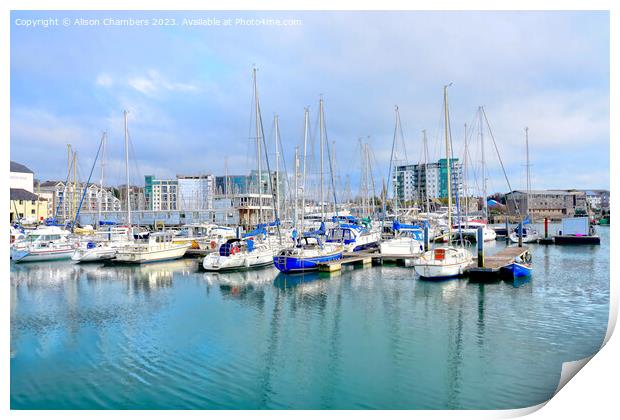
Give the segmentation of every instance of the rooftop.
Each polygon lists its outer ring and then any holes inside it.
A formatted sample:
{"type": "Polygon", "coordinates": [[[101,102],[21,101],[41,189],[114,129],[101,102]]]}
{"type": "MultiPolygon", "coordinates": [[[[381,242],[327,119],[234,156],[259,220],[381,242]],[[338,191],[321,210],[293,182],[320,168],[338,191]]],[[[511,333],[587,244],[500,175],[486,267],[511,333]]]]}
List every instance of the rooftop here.
{"type": "Polygon", "coordinates": [[[16,162],[12,161],[10,161],[10,172],[26,173],[30,173],[33,174],[34,172],[28,168],[26,166],[16,162]]]}
{"type": "MultiPolygon", "coordinates": [[[[19,200],[34,201],[38,199],[39,199],[37,195],[26,190],[17,188],[11,188],[10,191],[10,200],[19,200]]],[[[39,200],[43,201],[46,200],[42,198],[39,200]]]]}

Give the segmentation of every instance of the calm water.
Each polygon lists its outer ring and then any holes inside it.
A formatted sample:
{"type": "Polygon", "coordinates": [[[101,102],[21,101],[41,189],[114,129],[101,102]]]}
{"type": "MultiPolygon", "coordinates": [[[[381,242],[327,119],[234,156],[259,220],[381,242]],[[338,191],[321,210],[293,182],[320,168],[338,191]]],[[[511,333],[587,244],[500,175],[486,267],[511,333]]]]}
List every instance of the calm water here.
{"type": "MultiPolygon", "coordinates": [[[[364,269],[347,269],[339,275],[282,276],[274,269],[219,275],[200,272],[196,261],[188,260],[134,267],[76,265],[66,262],[11,265],[11,407],[15,409],[185,408],[289,408],[378,409],[515,408],[536,404],[550,398],[558,383],[562,362],[589,356],[600,347],[607,327],[609,295],[609,229],[601,227],[602,246],[559,247],[533,245],[534,273],[531,282],[519,285],[504,282],[482,285],[458,279],[439,283],[417,280],[412,268],[387,265],[364,269]]],[[[488,248],[491,254],[505,245],[499,241],[488,248]]]]}

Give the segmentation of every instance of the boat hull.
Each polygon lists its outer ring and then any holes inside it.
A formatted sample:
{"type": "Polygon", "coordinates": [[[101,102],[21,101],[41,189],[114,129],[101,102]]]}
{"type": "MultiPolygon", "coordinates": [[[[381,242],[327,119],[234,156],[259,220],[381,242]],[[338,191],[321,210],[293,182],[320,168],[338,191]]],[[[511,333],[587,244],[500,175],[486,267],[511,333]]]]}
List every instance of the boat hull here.
{"type": "Polygon", "coordinates": [[[342,259],[342,251],[338,252],[314,257],[292,256],[277,256],[273,257],[273,262],[278,270],[284,273],[290,273],[312,271],[318,270],[320,264],[342,259]]]}
{"type": "Polygon", "coordinates": [[[72,256],[74,251],[71,247],[71,249],[62,250],[42,251],[16,250],[12,252],[11,259],[16,263],[47,261],[61,260],[70,259],[72,256]]]}
{"type": "Polygon", "coordinates": [[[397,238],[381,242],[380,247],[380,253],[387,255],[408,255],[413,257],[421,255],[424,251],[423,243],[412,238],[397,238]]]}
{"type": "Polygon", "coordinates": [[[112,249],[100,250],[102,249],[95,249],[91,250],[76,250],[71,257],[72,260],[79,263],[84,262],[89,262],[106,261],[115,258],[116,254],[116,250],[112,249]]]}
{"type": "Polygon", "coordinates": [[[188,249],[188,245],[183,245],[157,250],[133,251],[119,250],[114,261],[121,263],[137,264],[155,262],[159,262],[177,259],[183,257],[188,249]]]}
{"type": "Polygon", "coordinates": [[[247,254],[230,256],[222,256],[215,254],[207,255],[203,261],[203,268],[207,271],[229,271],[249,269],[263,267],[273,264],[273,257],[272,253],[263,253],[255,255],[252,252],[247,254]]]}
{"type": "MultiPolygon", "coordinates": [[[[522,238],[522,243],[536,243],[539,239],[540,237],[537,233],[535,234],[524,235],[522,238]]],[[[512,243],[518,243],[519,241],[519,237],[517,233],[513,232],[509,234],[509,238],[512,243]]]]}
{"type": "Polygon", "coordinates": [[[500,275],[513,279],[518,278],[527,277],[531,276],[532,269],[530,266],[514,262],[500,269],[500,275]]]}
{"type": "Polygon", "coordinates": [[[447,265],[426,264],[414,265],[414,270],[421,278],[433,280],[438,280],[452,278],[462,276],[470,262],[461,262],[463,263],[458,263],[447,265]]]}

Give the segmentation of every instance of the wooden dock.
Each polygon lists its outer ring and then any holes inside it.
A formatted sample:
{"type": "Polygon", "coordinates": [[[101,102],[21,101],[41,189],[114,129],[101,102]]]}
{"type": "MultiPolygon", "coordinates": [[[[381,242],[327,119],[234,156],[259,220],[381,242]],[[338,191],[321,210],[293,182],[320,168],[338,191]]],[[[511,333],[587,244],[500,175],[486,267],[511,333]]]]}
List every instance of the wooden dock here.
{"type": "Polygon", "coordinates": [[[373,258],[371,254],[363,253],[344,253],[341,259],[319,264],[319,271],[324,272],[331,272],[338,271],[342,270],[342,265],[357,264],[361,264],[364,266],[372,264],[373,258]]]}
{"type": "Polygon", "coordinates": [[[470,279],[476,281],[494,280],[499,279],[501,268],[511,264],[516,258],[523,257],[529,252],[529,248],[525,247],[508,247],[495,254],[484,258],[482,268],[475,265],[468,268],[466,272],[470,279]]]}
{"type": "Polygon", "coordinates": [[[319,271],[328,272],[340,271],[344,265],[359,265],[366,266],[374,264],[381,264],[385,261],[391,261],[407,265],[407,262],[416,259],[410,255],[390,254],[383,254],[376,252],[352,252],[348,253],[344,252],[341,260],[336,260],[325,263],[319,264],[319,271]]]}

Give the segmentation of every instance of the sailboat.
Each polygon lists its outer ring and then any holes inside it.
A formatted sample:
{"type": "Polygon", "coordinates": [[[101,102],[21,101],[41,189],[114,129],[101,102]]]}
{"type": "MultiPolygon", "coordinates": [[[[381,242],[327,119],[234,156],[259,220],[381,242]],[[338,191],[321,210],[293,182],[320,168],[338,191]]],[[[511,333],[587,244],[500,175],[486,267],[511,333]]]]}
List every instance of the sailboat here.
{"type": "Polygon", "coordinates": [[[476,242],[478,237],[478,228],[482,228],[483,238],[485,242],[495,240],[497,235],[495,231],[487,226],[488,216],[488,210],[486,182],[486,177],[484,151],[484,139],[482,127],[482,112],[479,108],[479,129],[481,153],[481,169],[483,181],[482,180],[483,189],[482,193],[483,199],[483,219],[470,218],[468,215],[469,208],[468,201],[468,189],[467,185],[469,156],[468,146],[467,125],[466,123],[464,129],[465,134],[464,139],[464,157],[463,161],[464,173],[464,182],[465,220],[460,223],[454,225],[453,228],[458,231],[458,235],[472,242],[476,242]]]}
{"type": "MultiPolygon", "coordinates": [[[[294,238],[295,244],[291,247],[284,248],[273,257],[273,262],[277,269],[284,273],[299,272],[318,270],[319,264],[341,259],[344,249],[343,240],[334,241],[327,243],[323,241],[325,230],[323,191],[321,186],[320,196],[322,218],[321,227],[317,231],[304,232],[306,179],[307,147],[309,128],[309,112],[306,107],[304,114],[304,143],[301,214],[300,229],[303,233],[299,237],[294,229],[294,238]]],[[[322,148],[323,146],[325,129],[324,122],[324,115],[323,100],[321,97],[319,108],[320,138],[322,148]]],[[[338,208],[335,199],[335,190],[332,189],[334,196],[334,208],[338,208]]],[[[295,220],[296,228],[299,221],[295,220]]],[[[321,185],[323,182],[321,173],[321,185]]],[[[294,177],[297,179],[297,172],[294,177]]],[[[333,183],[333,173],[331,175],[333,183]]]]}
{"type": "MultiPolygon", "coordinates": [[[[129,244],[129,228],[125,227],[106,226],[104,229],[100,229],[92,232],[89,239],[79,244],[71,258],[74,262],[93,262],[110,260],[114,258],[118,249],[129,244]]],[[[99,222],[101,225],[101,212],[103,192],[104,160],[105,147],[108,133],[104,132],[101,140],[100,149],[102,151],[100,185],[98,196],[98,216],[99,222]]],[[[99,151],[93,163],[93,170],[99,154],[99,151]]],[[[85,188],[87,188],[89,182],[87,181],[85,188]]],[[[78,213],[81,208],[81,201],[78,213]]]]}
{"type": "Polygon", "coordinates": [[[451,186],[452,182],[451,173],[451,152],[449,134],[449,126],[448,95],[447,90],[450,85],[445,85],[444,90],[445,143],[446,152],[446,156],[448,208],[448,246],[441,246],[428,251],[414,261],[414,269],[420,277],[428,279],[441,279],[454,277],[462,275],[467,267],[472,263],[473,256],[470,251],[461,246],[457,247],[451,246],[452,234],[452,210],[452,195],[451,186]]]}
{"type": "Polygon", "coordinates": [[[522,243],[535,243],[540,239],[540,235],[536,230],[531,227],[527,227],[524,225],[529,224],[529,197],[531,189],[530,167],[529,158],[529,130],[526,126],[525,131],[526,157],[526,207],[525,212],[526,218],[508,235],[512,243],[519,243],[519,236],[521,236],[522,243]]]}
{"type": "MultiPolygon", "coordinates": [[[[422,237],[421,235],[422,231],[418,226],[410,225],[403,225],[398,222],[398,195],[395,186],[393,186],[393,194],[395,218],[393,222],[393,229],[395,237],[384,241],[380,243],[380,253],[385,254],[400,255],[419,256],[424,250],[422,237]]],[[[402,140],[402,128],[400,118],[399,109],[396,105],[396,124],[393,138],[392,151],[389,169],[390,180],[392,177],[392,168],[397,142],[398,135],[400,134],[402,140]]],[[[384,205],[384,219],[385,217],[385,203],[384,205]]]]}
{"type": "MultiPolygon", "coordinates": [[[[241,238],[233,238],[228,240],[219,247],[218,252],[207,255],[203,261],[203,268],[208,271],[237,270],[267,266],[272,264],[275,251],[280,243],[280,234],[276,239],[270,238],[267,228],[275,226],[279,230],[277,203],[274,202],[275,217],[276,221],[269,224],[262,223],[263,212],[262,207],[262,173],[261,163],[262,159],[261,146],[264,136],[257,84],[256,69],[253,69],[254,102],[256,121],[257,171],[257,179],[260,208],[259,213],[259,222],[256,229],[246,234],[241,238]]],[[[267,157],[267,170],[270,175],[269,162],[267,157]]]]}

